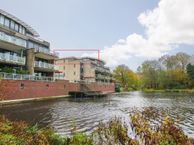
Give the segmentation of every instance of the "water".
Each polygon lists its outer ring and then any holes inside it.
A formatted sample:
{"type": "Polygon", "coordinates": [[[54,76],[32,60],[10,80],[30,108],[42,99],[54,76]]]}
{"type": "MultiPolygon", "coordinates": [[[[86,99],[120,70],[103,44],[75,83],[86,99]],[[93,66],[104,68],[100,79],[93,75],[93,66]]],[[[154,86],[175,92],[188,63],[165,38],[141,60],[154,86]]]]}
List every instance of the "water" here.
{"type": "Polygon", "coordinates": [[[31,124],[37,124],[42,127],[44,127],[48,125],[54,128],[56,132],[62,135],[66,135],[70,134],[72,127],[76,125],[79,131],[86,131],[86,133],[90,133],[98,124],[101,121],[107,121],[111,118],[118,116],[128,117],[129,110],[135,107],[140,109],[143,107],[150,107],[150,106],[165,110],[165,111],[169,112],[172,117],[175,118],[178,116],[179,120],[178,124],[184,131],[187,134],[191,137],[194,137],[194,94],[188,93],[149,93],[133,92],[122,94],[114,94],[104,97],[77,98],[67,98],[58,100],[54,100],[41,102],[36,102],[20,104],[3,107],[0,107],[0,114],[6,115],[9,119],[14,120],[24,120],[31,124]]]}

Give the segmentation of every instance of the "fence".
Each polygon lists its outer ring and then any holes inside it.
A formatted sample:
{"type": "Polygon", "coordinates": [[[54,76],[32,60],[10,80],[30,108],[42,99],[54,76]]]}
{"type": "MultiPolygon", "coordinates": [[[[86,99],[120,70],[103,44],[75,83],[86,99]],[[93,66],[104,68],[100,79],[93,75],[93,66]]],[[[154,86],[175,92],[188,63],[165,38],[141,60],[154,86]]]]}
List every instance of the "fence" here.
{"type": "Polygon", "coordinates": [[[26,75],[21,74],[7,73],[0,72],[0,77],[1,79],[10,80],[25,80],[40,81],[49,81],[51,82],[55,80],[53,77],[46,77],[42,76],[28,75],[24,74],[26,75]]]}

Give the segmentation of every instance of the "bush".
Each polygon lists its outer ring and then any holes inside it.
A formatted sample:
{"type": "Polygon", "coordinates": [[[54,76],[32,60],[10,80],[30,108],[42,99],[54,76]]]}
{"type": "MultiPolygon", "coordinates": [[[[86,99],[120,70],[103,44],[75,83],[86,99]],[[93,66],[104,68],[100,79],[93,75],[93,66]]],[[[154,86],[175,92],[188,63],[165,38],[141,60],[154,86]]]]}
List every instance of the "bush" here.
{"type": "Polygon", "coordinates": [[[12,122],[8,120],[4,117],[0,117],[0,145],[5,145],[9,144],[16,145],[96,145],[111,145],[115,144],[122,145],[180,145],[194,145],[194,139],[187,136],[179,127],[175,125],[174,121],[165,113],[156,109],[157,108],[149,107],[151,108],[146,108],[142,111],[135,110],[130,113],[130,125],[126,123],[120,118],[112,118],[109,122],[103,123],[101,122],[91,135],[87,135],[83,133],[79,133],[74,132],[72,136],[68,137],[62,137],[54,132],[51,128],[38,129],[37,125],[29,127],[25,122],[12,122]],[[129,136],[128,132],[129,126],[133,131],[135,138],[129,136]]]}

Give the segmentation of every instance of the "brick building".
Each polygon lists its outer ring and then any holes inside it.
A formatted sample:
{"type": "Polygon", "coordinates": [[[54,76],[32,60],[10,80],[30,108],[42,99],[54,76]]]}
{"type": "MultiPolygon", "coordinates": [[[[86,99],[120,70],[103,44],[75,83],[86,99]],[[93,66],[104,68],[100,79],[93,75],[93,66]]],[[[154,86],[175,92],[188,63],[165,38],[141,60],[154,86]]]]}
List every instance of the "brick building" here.
{"type": "Polygon", "coordinates": [[[62,58],[55,61],[56,66],[59,71],[59,72],[55,74],[56,77],[65,78],[63,79],[68,80],[74,82],[84,81],[87,82],[94,82],[111,83],[112,81],[112,75],[109,68],[105,66],[105,62],[104,61],[93,58],[87,57],[79,58],[73,57],[70,57],[66,58],[62,58]]]}

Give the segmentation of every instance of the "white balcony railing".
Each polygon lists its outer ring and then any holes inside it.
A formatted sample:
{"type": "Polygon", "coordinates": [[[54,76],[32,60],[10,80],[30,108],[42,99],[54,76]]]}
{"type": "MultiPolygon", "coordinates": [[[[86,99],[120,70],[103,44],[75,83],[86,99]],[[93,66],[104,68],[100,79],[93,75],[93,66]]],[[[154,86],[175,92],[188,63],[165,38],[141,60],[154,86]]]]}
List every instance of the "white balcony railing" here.
{"type": "Polygon", "coordinates": [[[20,38],[13,36],[7,35],[6,33],[2,32],[0,32],[0,40],[1,40],[11,43],[24,47],[26,47],[26,40],[24,40],[20,38]]]}
{"type": "Polygon", "coordinates": [[[58,55],[57,53],[52,53],[50,50],[50,49],[42,47],[37,47],[39,48],[35,48],[36,53],[37,52],[40,52],[51,55],[55,56],[59,56],[58,55]]]}
{"type": "Polygon", "coordinates": [[[39,61],[35,61],[35,67],[43,68],[50,69],[54,69],[54,65],[52,64],[39,61]]]}
{"type": "Polygon", "coordinates": [[[8,53],[0,53],[0,61],[2,61],[16,63],[20,64],[25,65],[25,61],[26,61],[25,57],[21,57],[13,55],[11,55],[8,53]]]}
{"type": "Polygon", "coordinates": [[[41,81],[53,81],[56,80],[52,77],[37,76],[33,75],[22,74],[18,74],[8,73],[0,72],[0,78],[6,80],[26,80],[41,81]]]}

